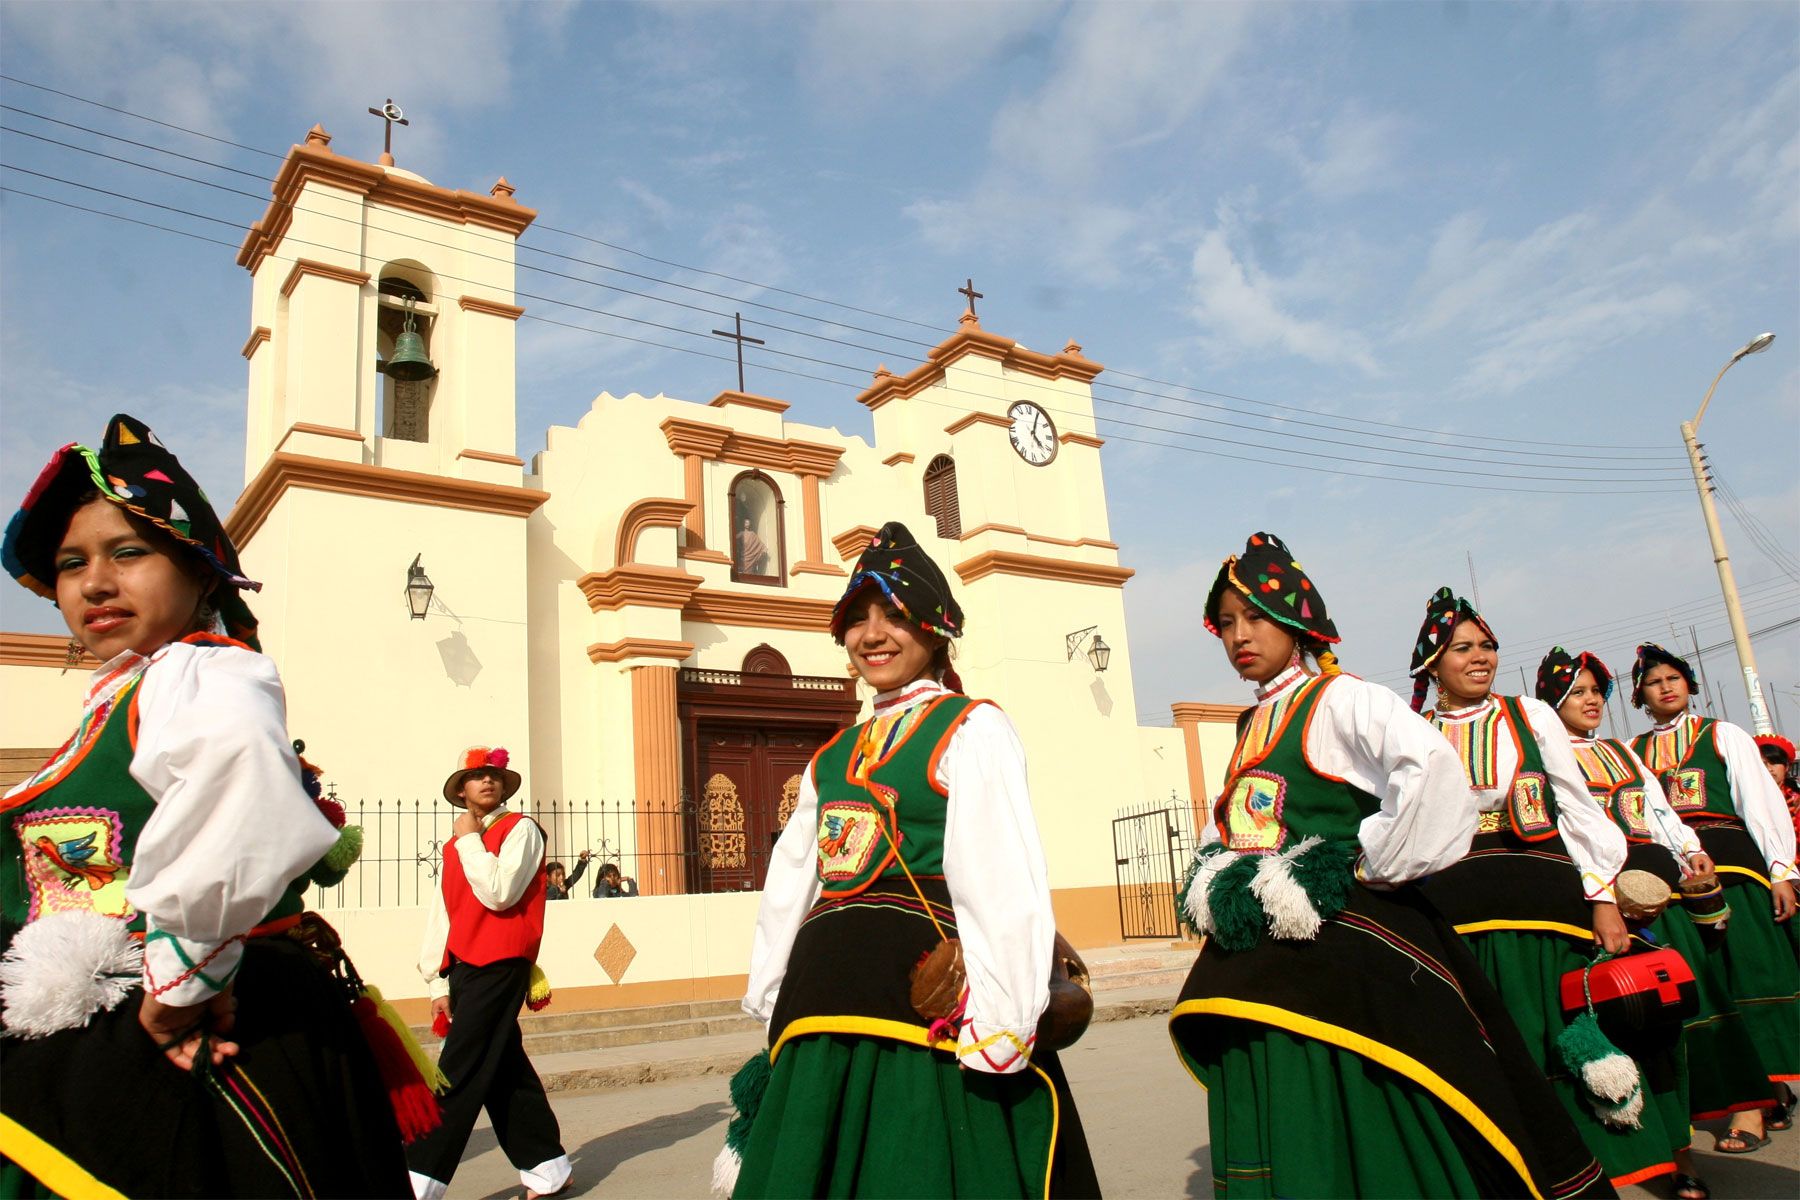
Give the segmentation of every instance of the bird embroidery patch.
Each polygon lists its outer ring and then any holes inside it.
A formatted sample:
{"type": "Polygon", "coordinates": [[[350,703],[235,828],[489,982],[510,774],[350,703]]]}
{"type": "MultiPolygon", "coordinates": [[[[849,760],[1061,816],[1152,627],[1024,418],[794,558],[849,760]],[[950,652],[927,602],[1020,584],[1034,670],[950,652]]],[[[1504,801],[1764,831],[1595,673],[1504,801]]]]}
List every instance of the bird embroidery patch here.
{"type": "Polygon", "coordinates": [[[1514,781],[1511,793],[1511,816],[1515,832],[1523,837],[1532,838],[1544,835],[1554,830],[1554,824],[1550,817],[1546,800],[1546,776],[1536,772],[1520,772],[1514,781]]]}
{"type": "Polygon", "coordinates": [[[124,897],[130,868],[122,863],[122,823],[118,814],[105,809],[82,807],[30,811],[12,821],[22,849],[28,896],[28,921],[53,913],[77,911],[130,920],[136,912],[124,897]]]}
{"type": "Polygon", "coordinates": [[[1671,806],[1678,813],[1688,813],[1702,811],[1706,806],[1705,769],[1691,766],[1668,773],[1665,781],[1671,806]]]}
{"type": "Polygon", "coordinates": [[[828,802],[821,807],[818,834],[819,879],[828,883],[856,879],[866,870],[882,836],[879,826],[880,815],[874,805],[861,801],[840,800],[828,802]]]}
{"type": "Polygon", "coordinates": [[[1281,776],[1257,770],[1248,770],[1237,777],[1225,802],[1222,827],[1226,848],[1239,853],[1271,854],[1279,851],[1285,839],[1286,830],[1282,820],[1287,780],[1281,776]]]}

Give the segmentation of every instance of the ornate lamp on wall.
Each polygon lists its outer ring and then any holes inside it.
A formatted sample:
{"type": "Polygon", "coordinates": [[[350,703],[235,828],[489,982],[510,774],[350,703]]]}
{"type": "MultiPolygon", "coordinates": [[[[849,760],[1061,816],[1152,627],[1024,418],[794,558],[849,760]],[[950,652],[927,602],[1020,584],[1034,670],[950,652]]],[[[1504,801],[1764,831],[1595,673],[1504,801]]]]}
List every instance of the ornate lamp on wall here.
{"type": "Polygon", "coordinates": [[[422,551],[409,567],[405,590],[405,594],[411,618],[423,620],[429,611],[435,587],[421,566],[422,551]]]}
{"type": "Polygon", "coordinates": [[[1090,626],[1065,635],[1066,661],[1071,661],[1084,642],[1088,640],[1087,658],[1097,674],[1105,672],[1110,662],[1111,648],[1096,631],[1099,626],[1090,626]],[[1090,642],[1088,634],[1093,634],[1090,642]]]}

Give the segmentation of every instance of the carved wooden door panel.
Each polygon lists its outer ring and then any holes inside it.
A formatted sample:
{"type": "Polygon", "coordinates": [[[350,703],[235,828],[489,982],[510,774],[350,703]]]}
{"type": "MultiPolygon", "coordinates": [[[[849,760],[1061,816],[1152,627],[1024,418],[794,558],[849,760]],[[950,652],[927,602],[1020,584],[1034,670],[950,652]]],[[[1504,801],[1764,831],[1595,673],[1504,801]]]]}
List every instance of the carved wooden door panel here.
{"type": "Polygon", "coordinates": [[[756,886],[762,888],[766,876],[768,859],[797,802],[802,780],[813,755],[830,735],[822,731],[783,732],[769,733],[762,748],[768,803],[759,807],[755,829],[761,836],[762,853],[752,855],[757,865],[756,886]]]}
{"type": "Polygon", "coordinates": [[[760,736],[753,731],[728,727],[710,727],[700,730],[698,762],[699,769],[694,792],[697,890],[705,892],[734,891],[760,887],[761,879],[751,866],[751,830],[748,818],[762,781],[760,736]]]}

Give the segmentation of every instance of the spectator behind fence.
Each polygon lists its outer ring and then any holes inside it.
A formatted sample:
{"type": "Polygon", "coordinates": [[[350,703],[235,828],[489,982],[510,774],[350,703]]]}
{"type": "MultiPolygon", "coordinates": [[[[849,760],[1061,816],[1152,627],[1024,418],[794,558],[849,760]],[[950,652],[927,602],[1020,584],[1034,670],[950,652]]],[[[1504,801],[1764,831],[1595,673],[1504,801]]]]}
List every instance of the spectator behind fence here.
{"type": "Polygon", "coordinates": [[[573,881],[566,878],[566,868],[559,862],[549,862],[546,867],[546,879],[545,888],[547,900],[558,900],[567,899],[570,894],[570,885],[573,881]]]}
{"type": "MultiPolygon", "coordinates": [[[[638,886],[634,878],[622,877],[619,867],[613,863],[607,863],[600,868],[593,892],[594,898],[634,897],[638,895],[638,886]]],[[[585,851],[583,857],[587,856],[585,851]]]]}

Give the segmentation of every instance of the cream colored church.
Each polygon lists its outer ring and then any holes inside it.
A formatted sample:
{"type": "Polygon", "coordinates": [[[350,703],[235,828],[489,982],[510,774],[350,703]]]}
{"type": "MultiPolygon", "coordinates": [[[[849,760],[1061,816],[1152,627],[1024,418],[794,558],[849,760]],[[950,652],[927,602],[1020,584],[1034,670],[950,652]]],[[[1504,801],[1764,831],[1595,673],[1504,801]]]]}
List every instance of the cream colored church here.
{"type": "MultiPolygon", "coordinates": [[[[237,254],[252,283],[247,332],[246,484],[228,523],[249,575],[266,585],[253,603],[288,690],[290,728],[349,805],[426,802],[420,817],[371,829],[369,856],[382,872],[432,859],[452,820],[436,789],[465,745],[506,745],[525,781],[518,806],[541,816],[563,861],[584,844],[569,808],[607,802],[628,814],[600,853],[639,878],[639,900],[552,904],[545,959],[563,1005],[637,1004],[741,995],[764,856],[787,816],[812,751],[867,705],[826,625],[852,564],[883,521],[904,520],[950,577],[967,614],[956,665],[970,693],[998,701],[1022,733],[1061,928],[1081,947],[1120,941],[1122,909],[1112,825],[1122,807],[1204,803],[1228,756],[1235,707],[1176,704],[1173,727],[1139,724],[1122,592],[1134,575],[1111,538],[1090,384],[1103,369],[1072,342],[1052,354],[1025,348],[965,314],[920,364],[879,369],[854,400],[873,416],[874,441],[788,420],[782,399],[734,390],[699,399],[601,393],[528,463],[517,457],[515,241],[536,218],[504,178],[482,193],[441,187],[394,166],[338,155],[317,126],[280,166],[270,203],[237,254]],[[406,381],[382,370],[410,325],[436,375],[406,381]],[[406,594],[430,582],[430,605],[415,619],[406,594]]],[[[86,674],[64,668],[62,639],[0,633],[0,755],[27,768],[68,734],[86,674]]],[[[363,972],[395,998],[424,994],[411,966],[423,917],[408,883],[323,896],[363,972]]]]}

